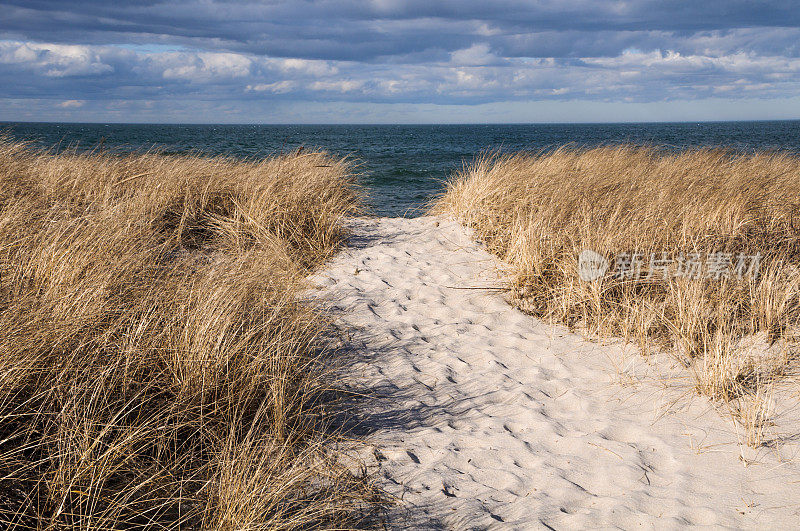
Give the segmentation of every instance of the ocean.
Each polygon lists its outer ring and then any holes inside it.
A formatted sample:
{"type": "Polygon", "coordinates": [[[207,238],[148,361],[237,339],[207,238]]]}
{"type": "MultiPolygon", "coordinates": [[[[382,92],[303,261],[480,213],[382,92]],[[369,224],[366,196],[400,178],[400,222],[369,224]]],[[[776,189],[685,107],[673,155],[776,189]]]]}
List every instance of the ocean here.
{"type": "Polygon", "coordinates": [[[800,121],[755,121],[749,122],[492,125],[181,125],[38,123],[0,123],[0,130],[18,139],[31,140],[40,146],[57,150],[72,147],[116,151],[133,151],[157,148],[167,153],[198,152],[211,155],[223,154],[236,157],[257,158],[294,150],[303,145],[307,149],[321,148],[337,155],[350,157],[357,165],[360,181],[369,193],[368,205],[374,214],[384,216],[416,216],[423,212],[425,204],[441,190],[448,176],[483,152],[540,151],[566,144],[578,146],[593,146],[625,142],[654,145],[676,150],[700,146],[724,146],[744,152],[759,150],[788,150],[800,154],[800,121]]]}

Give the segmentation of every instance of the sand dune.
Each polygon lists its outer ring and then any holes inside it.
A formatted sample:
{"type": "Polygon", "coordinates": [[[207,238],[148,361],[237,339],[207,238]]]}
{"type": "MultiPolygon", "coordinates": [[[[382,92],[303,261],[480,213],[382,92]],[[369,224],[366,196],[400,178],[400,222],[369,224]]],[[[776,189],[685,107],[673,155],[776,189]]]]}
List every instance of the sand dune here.
{"type": "Polygon", "coordinates": [[[737,445],[736,430],[703,398],[692,399],[679,389],[664,389],[637,377],[635,385],[620,385],[631,366],[643,377],[650,369],[639,358],[624,353],[621,346],[602,346],[518,312],[505,302],[501,293],[487,288],[500,285],[501,264],[455,222],[427,217],[413,219],[385,218],[352,220],[352,244],[313,278],[335,318],[348,330],[353,359],[344,376],[353,388],[364,390],[372,397],[361,402],[354,432],[367,436],[380,485],[398,500],[388,516],[389,527],[502,528],[617,526],[624,528],[705,525],[742,527],[796,523],[800,518],[799,469],[790,443],[777,450],[748,451],[737,445]]]}

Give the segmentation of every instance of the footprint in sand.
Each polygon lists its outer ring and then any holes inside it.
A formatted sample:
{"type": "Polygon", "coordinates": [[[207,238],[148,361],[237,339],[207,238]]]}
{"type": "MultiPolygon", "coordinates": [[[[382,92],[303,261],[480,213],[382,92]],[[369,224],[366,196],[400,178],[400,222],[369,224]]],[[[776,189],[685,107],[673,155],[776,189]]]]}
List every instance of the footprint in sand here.
{"type": "Polygon", "coordinates": [[[352,345],[363,345],[342,377],[362,388],[373,388],[375,397],[358,406],[359,421],[377,448],[385,490],[403,501],[389,513],[389,527],[501,528],[676,527],[703,525],[735,527],[794,526],[800,521],[800,470],[794,461],[743,467],[730,426],[703,402],[666,416],[658,415],[670,402],[665,393],[640,384],[635,390],[619,386],[615,379],[619,347],[603,347],[524,315],[507,304],[496,290],[471,288],[499,286],[502,265],[455,222],[424,217],[412,219],[393,218],[353,219],[349,225],[359,246],[344,249],[319,275],[321,295],[330,302],[333,315],[352,330],[352,345]]]}

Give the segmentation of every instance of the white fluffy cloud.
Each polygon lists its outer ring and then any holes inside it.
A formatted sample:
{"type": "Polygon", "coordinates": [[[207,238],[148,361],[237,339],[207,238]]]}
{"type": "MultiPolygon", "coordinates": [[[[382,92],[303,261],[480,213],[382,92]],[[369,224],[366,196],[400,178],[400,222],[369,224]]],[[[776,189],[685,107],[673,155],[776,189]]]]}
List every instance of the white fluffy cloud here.
{"type": "Polygon", "coordinates": [[[113,66],[104,61],[103,55],[91,46],[73,45],[29,43],[0,42],[0,64],[19,65],[25,68],[37,71],[42,75],[49,77],[88,76],[105,74],[113,71],[113,66]]]}
{"type": "Polygon", "coordinates": [[[750,97],[756,89],[772,95],[793,95],[800,80],[800,57],[762,56],[747,51],[715,56],[681,53],[669,50],[627,50],[615,57],[551,58],[499,58],[485,43],[453,52],[448,60],[419,63],[377,64],[346,61],[329,61],[263,57],[227,52],[141,52],[114,46],[68,45],[22,42],[0,42],[0,74],[27,80],[26,87],[50,78],[50,84],[40,83],[42,92],[59,98],[86,99],[81,95],[101,85],[107,93],[129,94],[130,86],[141,86],[141,98],[152,99],[152,87],[174,94],[184,93],[201,94],[207,99],[231,99],[244,95],[319,100],[411,101],[445,103],[474,103],[531,99],[557,99],[581,97],[585,99],[655,101],[667,99],[705,97],[712,93],[725,93],[727,97],[750,97]]]}

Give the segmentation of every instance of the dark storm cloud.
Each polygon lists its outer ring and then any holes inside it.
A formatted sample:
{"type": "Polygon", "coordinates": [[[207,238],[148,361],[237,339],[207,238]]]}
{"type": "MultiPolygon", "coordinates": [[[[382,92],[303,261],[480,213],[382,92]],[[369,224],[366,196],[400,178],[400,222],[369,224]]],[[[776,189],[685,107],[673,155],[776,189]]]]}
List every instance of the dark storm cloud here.
{"type": "MultiPolygon", "coordinates": [[[[800,11],[794,2],[755,2],[733,1],[699,2],[675,1],[631,1],[603,2],[584,0],[539,2],[515,1],[418,1],[381,0],[370,2],[335,0],[271,3],[244,1],[216,1],[186,0],[174,2],[138,1],[125,3],[92,0],[77,2],[16,0],[0,2],[4,15],[0,22],[0,32],[7,38],[67,43],[106,44],[155,42],[274,56],[342,60],[367,60],[434,49],[451,51],[466,47],[480,39],[488,43],[501,54],[536,57],[557,56],[593,56],[615,54],[629,46],[678,45],[697,32],[723,31],[735,28],[783,28],[800,26],[800,11]]],[[[796,40],[776,44],[778,48],[797,48],[796,40]]]]}

